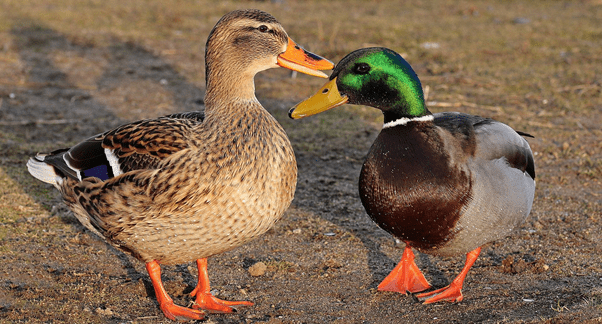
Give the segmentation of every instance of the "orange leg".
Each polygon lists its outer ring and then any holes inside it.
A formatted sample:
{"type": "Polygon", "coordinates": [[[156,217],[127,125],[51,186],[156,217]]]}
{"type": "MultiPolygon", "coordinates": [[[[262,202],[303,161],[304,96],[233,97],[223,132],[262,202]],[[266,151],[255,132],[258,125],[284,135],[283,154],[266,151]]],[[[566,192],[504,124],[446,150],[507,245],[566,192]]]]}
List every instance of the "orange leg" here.
{"type": "Polygon", "coordinates": [[[166,317],[172,320],[190,320],[188,319],[200,320],[204,318],[204,312],[176,305],[175,305],[165,290],[161,280],[161,271],[159,263],[155,260],[150,262],[146,263],[146,267],[153,285],[155,291],[156,297],[163,312],[166,317]]]}
{"type": "Polygon", "coordinates": [[[462,270],[458,276],[453,280],[451,284],[446,287],[426,293],[418,294],[417,297],[422,298],[434,295],[437,295],[430,298],[425,301],[424,304],[428,304],[433,303],[440,301],[459,302],[463,300],[463,296],[461,290],[466,276],[468,272],[477,259],[481,251],[480,247],[468,253],[467,254],[466,261],[464,266],[462,270]]]}
{"type": "Polygon", "coordinates": [[[399,292],[404,294],[422,291],[431,287],[417,266],[414,261],[414,255],[410,246],[406,243],[402,258],[398,264],[384,280],[378,285],[378,290],[399,292]]]}
{"type": "Polygon", "coordinates": [[[196,299],[193,308],[206,310],[213,313],[229,313],[233,312],[233,308],[230,306],[252,306],[254,303],[247,301],[227,301],[221,300],[210,294],[210,287],[207,269],[207,258],[197,259],[198,275],[198,283],[195,289],[190,293],[191,297],[196,295],[196,299]]]}

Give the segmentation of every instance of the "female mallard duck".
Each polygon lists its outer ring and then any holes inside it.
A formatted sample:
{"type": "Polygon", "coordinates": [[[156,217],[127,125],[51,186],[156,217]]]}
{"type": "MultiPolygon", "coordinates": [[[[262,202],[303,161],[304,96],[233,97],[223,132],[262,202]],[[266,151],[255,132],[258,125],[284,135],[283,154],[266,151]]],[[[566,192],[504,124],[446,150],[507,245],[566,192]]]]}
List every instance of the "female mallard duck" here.
{"type": "Polygon", "coordinates": [[[461,290],[465,276],[479,255],[482,245],[505,236],[525,219],[530,212],[534,198],[535,178],[533,154],[526,140],[509,126],[488,118],[453,112],[431,114],[425,105],[420,81],[408,63],[396,52],[383,48],[367,48],[350,53],[337,64],[328,83],[313,96],[292,109],[289,114],[293,118],[301,118],[347,103],[368,105],[381,110],[384,115],[384,125],[367,156],[360,175],[359,186],[361,200],[368,214],[382,228],[405,242],[406,246],[401,261],[379,286],[379,290],[406,292],[419,292],[431,287],[414,262],[413,247],[425,253],[442,256],[451,256],[467,252],[467,259],[464,268],[448,287],[418,295],[419,298],[435,295],[424,302],[431,303],[443,300],[453,302],[463,300],[461,290]]]}
{"type": "Polygon", "coordinates": [[[206,83],[205,112],[179,113],[160,118],[130,123],[91,138],[69,149],[59,150],[46,155],[40,154],[28,161],[28,169],[33,176],[58,188],[69,206],[83,225],[118,248],[145,262],[160,306],[169,319],[203,319],[203,312],[197,308],[219,312],[233,312],[232,306],[249,306],[251,302],[232,302],[219,300],[210,294],[206,258],[243,244],[268,230],[288,207],[294,195],[297,173],[296,162],[291,145],[284,131],[274,118],[261,106],[254,94],[254,75],[260,71],[280,66],[317,76],[327,77],[320,70],[333,68],[333,63],[297,47],[273,16],[258,10],[246,10],[227,13],[210,32],[206,48],[206,83]],[[194,310],[175,305],[162,286],[159,264],[179,264],[197,259],[199,282],[191,295],[196,295],[194,310]]]}

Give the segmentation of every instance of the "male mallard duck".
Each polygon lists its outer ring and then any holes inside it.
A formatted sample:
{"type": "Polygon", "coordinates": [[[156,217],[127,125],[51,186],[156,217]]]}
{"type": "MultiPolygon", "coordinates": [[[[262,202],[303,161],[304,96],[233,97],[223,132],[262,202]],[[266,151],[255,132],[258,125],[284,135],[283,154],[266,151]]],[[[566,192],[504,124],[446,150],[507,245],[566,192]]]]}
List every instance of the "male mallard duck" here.
{"type": "Polygon", "coordinates": [[[339,62],[330,77],[330,81],[313,96],[294,107],[289,114],[293,118],[301,118],[347,103],[368,105],[381,110],[384,115],[384,125],[366,157],[360,176],[359,187],[361,200],[368,214],[380,227],[406,243],[402,260],[378,287],[379,291],[418,292],[431,287],[416,265],[411,247],[432,255],[449,256],[468,253],[464,268],[448,287],[418,295],[419,299],[437,294],[424,302],[431,303],[443,300],[454,302],[463,300],[461,290],[465,276],[479,255],[482,245],[505,236],[529,215],[534,198],[535,178],[533,154],[527,142],[521,135],[530,135],[517,132],[508,126],[488,118],[453,112],[431,114],[425,104],[420,81],[410,65],[398,54],[386,48],[368,48],[352,52],[339,62]]]}
{"type": "Polygon", "coordinates": [[[221,301],[210,294],[206,258],[241,245],[267,231],[289,206],[295,191],[297,171],[293,150],[285,132],[278,123],[261,105],[255,97],[253,77],[260,71],[280,66],[317,76],[327,77],[320,70],[333,68],[334,64],[297,46],[273,16],[258,10],[242,10],[229,13],[220,19],[209,35],[206,48],[206,83],[205,112],[180,113],[159,118],[130,123],[88,139],[71,148],[38,155],[30,159],[27,165],[32,176],[55,186],[83,225],[118,248],[145,262],[160,306],[169,319],[203,319],[203,312],[197,308],[219,312],[233,312],[232,306],[250,306],[251,302],[221,301]],[[197,259],[199,282],[191,295],[196,295],[194,309],[175,305],[162,286],[159,264],[179,264],[197,259]]]}

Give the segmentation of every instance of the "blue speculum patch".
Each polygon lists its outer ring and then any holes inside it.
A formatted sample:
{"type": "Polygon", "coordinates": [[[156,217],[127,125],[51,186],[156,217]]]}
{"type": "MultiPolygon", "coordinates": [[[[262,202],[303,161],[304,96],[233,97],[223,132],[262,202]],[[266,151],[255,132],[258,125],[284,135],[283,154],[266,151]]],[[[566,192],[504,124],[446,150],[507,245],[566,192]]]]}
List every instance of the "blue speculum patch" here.
{"type": "Polygon", "coordinates": [[[100,179],[104,181],[110,178],[109,171],[107,165],[100,165],[95,167],[85,170],[81,172],[82,178],[93,177],[99,178],[100,179]]]}

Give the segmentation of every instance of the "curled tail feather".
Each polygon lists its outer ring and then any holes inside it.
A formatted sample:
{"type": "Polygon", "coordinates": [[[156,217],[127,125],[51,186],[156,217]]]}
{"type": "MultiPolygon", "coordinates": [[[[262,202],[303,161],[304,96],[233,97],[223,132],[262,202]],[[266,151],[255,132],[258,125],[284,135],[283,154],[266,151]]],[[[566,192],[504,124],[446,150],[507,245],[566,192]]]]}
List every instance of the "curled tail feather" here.
{"type": "Polygon", "coordinates": [[[51,184],[58,188],[59,188],[63,181],[62,177],[58,174],[53,166],[48,164],[44,162],[45,155],[39,154],[34,157],[30,158],[27,163],[27,167],[30,174],[34,177],[43,182],[51,184]]]}

